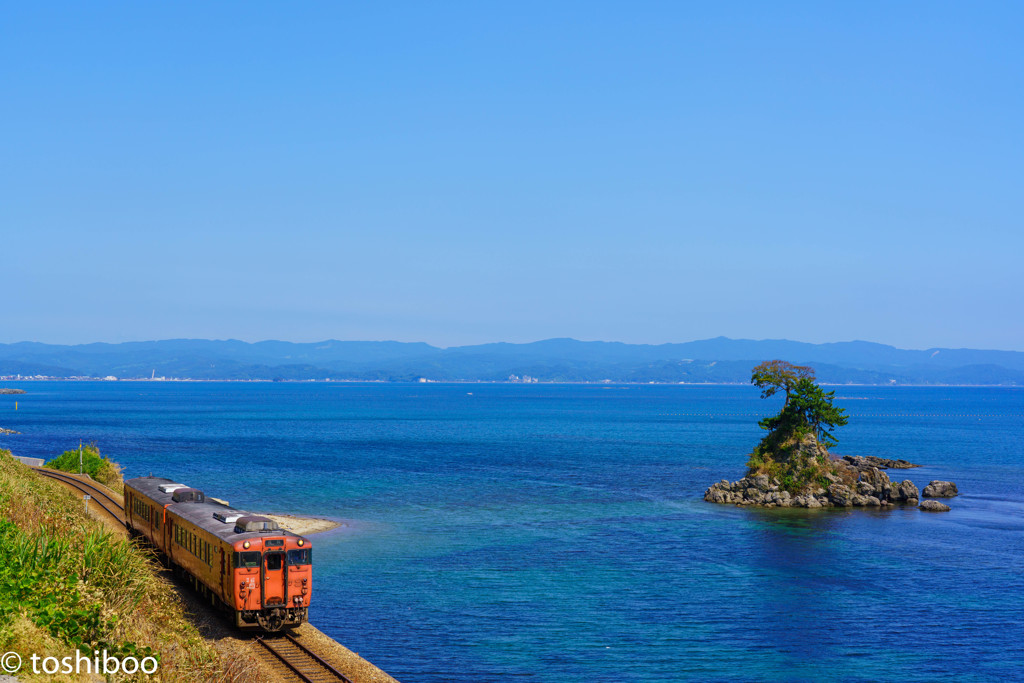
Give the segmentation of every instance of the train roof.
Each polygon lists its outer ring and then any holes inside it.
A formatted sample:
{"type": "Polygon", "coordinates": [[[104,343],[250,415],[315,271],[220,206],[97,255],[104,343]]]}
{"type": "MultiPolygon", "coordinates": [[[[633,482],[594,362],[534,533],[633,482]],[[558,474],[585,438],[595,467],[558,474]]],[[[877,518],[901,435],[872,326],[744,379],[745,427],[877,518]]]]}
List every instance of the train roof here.
{"type": "Polygon", "coordinates": [[[176,515],[194,524],[227,542],[256,539],[266,535],[300,537],[293,532],[280,528],[277,523],[267,518],[234,508],[221,502],[211,502],[198,490],[165,478],[149,476],[125,480],[124,485],[152,499],[176,515]]]}

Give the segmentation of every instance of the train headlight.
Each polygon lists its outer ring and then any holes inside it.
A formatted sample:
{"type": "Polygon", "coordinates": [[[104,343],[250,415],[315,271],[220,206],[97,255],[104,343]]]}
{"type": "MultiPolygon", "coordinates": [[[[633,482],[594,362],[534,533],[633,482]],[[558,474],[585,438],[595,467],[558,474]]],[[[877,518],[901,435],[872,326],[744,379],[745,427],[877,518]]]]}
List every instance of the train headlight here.
{"type": "Polygon", "coordinates": [[[245,541],[244,543],[243,541],[243,548],[248,549],[250,546],[251,545],[249,541],[245,541]]]}
{"type": "Polygon", "coordinates": [[[304,545],[304,541],[303,539],[299,539],[297,542],[297,545],[301,547],[302,546],[304,545]]]}

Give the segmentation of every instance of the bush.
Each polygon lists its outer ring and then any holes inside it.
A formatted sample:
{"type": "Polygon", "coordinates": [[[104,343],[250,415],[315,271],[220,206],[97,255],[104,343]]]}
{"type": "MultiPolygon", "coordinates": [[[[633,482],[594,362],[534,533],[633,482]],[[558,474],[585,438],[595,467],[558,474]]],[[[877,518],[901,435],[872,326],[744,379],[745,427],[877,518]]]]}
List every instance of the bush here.
{"type": "Polygon", "coordinates": [[[89,475],[94,480],[122,493],[123,491],[123,481],[120,466],[115,462],[101,455],[96,443],[76,449],[66,451],[59,456],[45,463],[46,467],[71,473],[77,473],[81,472],[89,475]]]}

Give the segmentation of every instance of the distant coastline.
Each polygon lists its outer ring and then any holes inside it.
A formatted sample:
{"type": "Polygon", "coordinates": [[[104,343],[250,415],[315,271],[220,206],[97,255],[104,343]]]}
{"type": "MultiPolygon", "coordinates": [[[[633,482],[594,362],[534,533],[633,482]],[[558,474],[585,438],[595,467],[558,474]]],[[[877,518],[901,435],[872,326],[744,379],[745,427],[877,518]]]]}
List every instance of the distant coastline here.
{"type": "Polygon", "coordinates": [[[812,344],[782,340],[742,340],[719,338],[699,341],[656,345],[552,339],[522,344],[498,343],[440,349],[423,343],[336,341],[301,343],[274,341],[249,343],[233,340],[176,340],[68,346],[33,343],[0,344],[0,381],[47,379],[70,380],[348,382],[400,383],[599,384],[729,385],[748,383],[750,366],[773,358],[814,367],[819,382],[832,386],[916,385],[921,386],[1024,386],[1024,351],[953,349],[908,350],[871,342],[812,344]]]}
{"type": "MultiPolygon", "coordinates": [[[[20,377],[16,378],[0,376],[0,381],[9,382],[85,382],[176,383],[301,384],[395,384],[418,385],[426,384],[447,385],[522,385],[525,383],[512,381],[459,379],[422,381],[414,380],[321,379],[289,379],[285,380],[213,378],[120,378],[112,379],[100,377],[20,377]]],[[[528,384],[535,385],[597,386],[749,386],[749,382],[680,382],[657,381],[636,382],[622,381],[586,381],[544,380],[528,384]]],[[[921,388],[932,387],[955,388],[1023,388],[1024,384],[998,383],[902,383],[824,382],[820,385],[831,387],[864,387],[921,388]]],[[[0,392],[0,394],[26,394],[26,391],[12,392],[0,392]]]]}

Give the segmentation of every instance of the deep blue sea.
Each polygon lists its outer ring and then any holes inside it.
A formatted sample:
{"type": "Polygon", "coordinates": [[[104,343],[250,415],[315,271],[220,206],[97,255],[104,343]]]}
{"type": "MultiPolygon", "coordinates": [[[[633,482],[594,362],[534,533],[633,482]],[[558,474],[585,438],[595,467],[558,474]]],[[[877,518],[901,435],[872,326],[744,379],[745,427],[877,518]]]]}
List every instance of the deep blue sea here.
{"type": "Polygon", "coordinates": [[[931,479],[953,479],[962,492],[945,515],[915,509],[822,511],[756,510],[704,503],[702,493],[714,481],[741,477],[746,456],[761,436],[755,422],[781,405],[741,386],[70,382],[7,382],[30,393],[0,397],[0,425],[24,433],[0,438],[15,454],[48,458],[85,440],[122,464],[127,477],[151,473],[177,479],[248,510],[329,516],[348,522],[348,527],[314,537],[316,590],[311,622],[406,683],[516,680],[559,683],[578,681],[737,681],[1024,680],[1024,390],[1006,388],[838,387],[836,396],[851,418],[834,452],[910,459],[924,468],[889,473],[923,487],[931,479]]]}

